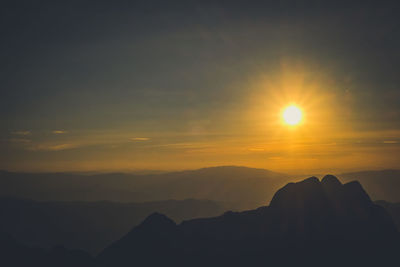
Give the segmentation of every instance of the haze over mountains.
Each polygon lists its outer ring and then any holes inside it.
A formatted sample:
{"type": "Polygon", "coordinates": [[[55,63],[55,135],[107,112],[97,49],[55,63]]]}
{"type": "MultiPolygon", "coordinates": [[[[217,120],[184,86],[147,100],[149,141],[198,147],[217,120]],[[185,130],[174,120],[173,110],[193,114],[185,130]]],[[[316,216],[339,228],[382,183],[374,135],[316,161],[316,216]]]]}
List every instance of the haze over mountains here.
{"type": "MultiPolygon", "coordinates": [[[[172,199],[180,200],[187,199],[203,199],[233,203],[236,209],[245,209],[252,208],[269,203],[274,193],[278,188],[291,181],[301,179],[306,177],[273,172],[262,169],[256,169],[243,167],[225,166],[188,171],[143,175],[116,173],[89,175],[66,173],[24,173],[0,172],[0,196],[16,197],[44,201],[92,201],[105,200],[123,202],[135,202],[156,201],[172,199]]],[[[374,200],[385,200],[391,202],[400,202],[400,195],[397,190],[400,186],[400,170],[383,170],[381,171],[369,171],[341,174],[337,175],[341,181],[346,182],[354,180],[360,181],[374,200]]]]}
{"type": "Polygon", "coordinates": [[[400,184],[400,170],[380,170],[376,171],[362,171],[349,173],[339,174],[338,177],[344,182],[355,180],[359,181],[370,195],[372,199],[377,200],[385,200],[391,202],[400,202],[400,196],[399,192],[400,184]]]}
{"type": "Polygon", "coordinates": [[[43,201],[92,201],[105,200],[125,202],[134,202],[155,201],[171,199],[203,199],[227,202],[234,202],[241,208],[246,208],[250,205],[254,207],[269,200],[276,189],[285,184],[289,177],[288,175],[272,172],[267,170],[228,166],[224,167],[205,168],[198,170],[145,175],[138,175],[117,173],[90,175],[83,175],[68,173],[21,173],[1,172],[0,177],[0,195],[25,198],[43,201]]]}

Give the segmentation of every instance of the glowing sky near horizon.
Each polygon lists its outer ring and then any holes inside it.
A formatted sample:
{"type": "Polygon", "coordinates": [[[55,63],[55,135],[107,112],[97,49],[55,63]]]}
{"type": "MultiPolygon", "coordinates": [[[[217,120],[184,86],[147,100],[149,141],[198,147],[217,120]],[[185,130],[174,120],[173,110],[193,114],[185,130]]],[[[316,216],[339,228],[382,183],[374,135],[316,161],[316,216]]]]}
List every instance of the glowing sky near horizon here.
{"type": "Polygon", "coordinates": [[[4,92],[0,100],[0,169],[20,171],[111,171],[143,169],[183,169],[222,165],[241,165],[283,171],[306,170],[332,170],[398,168],[400,156],[400,83],[398,72],[400,38],[397,1],[381,3],[365,1],[361,4],[345,1],[325,1],[321,3],[260,3],[212,1],[203,3],[164,1],[145,3],[118,1],[113,2],[99,1],[94,7],[89,1],[56,3],[47,0],[42,6],[28,1],[18,4],[9,1],[2,9],[4,40],[0,45],[1,67],[0,86],[4,92]],[[282,108],[294,103],[302,110],[303,118],[298,126],[290,127],[282,121],[282,108]]]}

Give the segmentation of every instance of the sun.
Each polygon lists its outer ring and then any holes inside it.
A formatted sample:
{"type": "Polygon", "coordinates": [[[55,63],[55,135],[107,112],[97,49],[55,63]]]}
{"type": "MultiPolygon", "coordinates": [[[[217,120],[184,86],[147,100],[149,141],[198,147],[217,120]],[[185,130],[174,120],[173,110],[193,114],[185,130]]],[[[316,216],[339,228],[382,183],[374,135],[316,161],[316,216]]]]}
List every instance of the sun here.
{"type": "Polygon", "coordinates": [[[282,116],[283,120],[286,124],[294,126],[294,125],[298,125],[302,120],[303,115],[301,109],[298,107],[294,105],[290,105],[283,110],[282,116]]]}

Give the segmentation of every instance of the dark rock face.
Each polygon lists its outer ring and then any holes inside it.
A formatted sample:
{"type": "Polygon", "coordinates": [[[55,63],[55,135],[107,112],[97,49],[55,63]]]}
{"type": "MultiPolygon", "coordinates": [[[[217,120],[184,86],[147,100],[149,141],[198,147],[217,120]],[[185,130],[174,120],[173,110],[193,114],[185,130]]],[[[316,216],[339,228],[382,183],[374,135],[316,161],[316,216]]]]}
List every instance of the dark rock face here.
{"type": "Polygon", "coordinates": [[[179,226],[161,214],[153,214],[124,237],[107,248],[99,255],[98,260],[107,266],[184,266],[251,266],[268,265],[291,266],[296,265],[337,265],[344,266],[376,264],[386,266],[392,261],[398,261],[394,253],[398,248],[398,233],[389,215],[380,207],[374,204],[358,182],[351,182],[343,185],[335,176],[327,175],[320,182],[315,176],[297,183],[290,183],[276,192],[269,206],[243,212],[228,212],[218,217],[184,221],[179,226]]]}
{"type": "Polygon", "coordinates": [[[384,208],[390,215],[393,219],[397,227],[398,231],[400,231],[400,203],[392,203],[382,200],[374,202],[378,205],[384,208]]]}
{"type": "Polygon", "coordinates": [[[131,231],[120,240],[112,245],[107,249],[108,253],[103,253],[100,258],[102,262],[107,262],[111,263],[115,266],[132,266],[132,259],[134,262],[151,263],[154,261],[170,261],[174,260],[171,256],[175,254],[175,244],[178,238],[177,225],[170,219],[164,215],[158,213],[154,213],[149,216],[138,226],[131,231]]]}

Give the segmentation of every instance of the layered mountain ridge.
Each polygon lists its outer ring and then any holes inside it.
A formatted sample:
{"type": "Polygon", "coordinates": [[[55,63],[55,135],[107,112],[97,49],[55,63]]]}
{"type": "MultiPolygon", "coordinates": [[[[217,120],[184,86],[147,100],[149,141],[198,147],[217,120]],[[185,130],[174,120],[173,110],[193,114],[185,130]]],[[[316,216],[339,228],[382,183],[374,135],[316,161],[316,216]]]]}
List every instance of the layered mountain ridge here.
{"type": "Polygon", "coordinates": [[[48,251],[20,244],[7,235],[0,232],[0,263],[5,266],[66,266],[120,267],[131,266],[261,266],[399,266],[400,237],[393,220],[385,209],[373,203],[359,182],[355,181],[343,184],[334,176],[329,175],[320,180],[314,176],[302,181],[285,185],[274,194],[269,206],[263,206],[256,209],[240,212],[229,211],[220,216],[187,220],[178,224],[168,217],[160,213],[153,213],[119,240],[107,247],[95,258],[82,251],[56,247],[48,251]]]}
{"type": "Polygon", "coordinates": [[[235,266],[266,264],[292,265],[304,259],[304,263],[317,265],[326,257],[331,257],[330,253],[337,254],[332,261],[337,263],[346,259],[349,264],[354,262],[369,264],[383,258],[392,259],[394,248],[398,248],[398,233],[392,219],[383,208],[373,203],[360,184],[355,181],[343,184],[334,176],[329,175],[320,180],[312,177],[296,183],[290,183],[278,190],[273,197],[269,206],[242,212],[226,212],[222,216],[185,221],[178,225],[162,214],[153,214],[131,231],[124,237],[107,248],[97,258],[107,266],[128,266],[135,263],[144,266],[156,266],[160,264],[168,266],[235,266]],[[289,258],[284,255],[293,255],[289,258]]]}
{"type": "MultiPolygon", "coordinates": [[[[236,210],[244,210],[253,209],[270,201],[274,193],[288,182],[300,180],[308,176],[302,175],[291,175],[273,172],[268,170],[234,166],[219,166],[194,170],[154,174],[134,173],[114,173],[92,174],[64,173],[19,173],[0,171],[0,196],[16,198],[26,198],[38,201],[101,201],[105,200],[120,202],[145,202],[172,199],[181,200],[191,198],[233,203],[236,210]]],[[[400,201],[398,190],[400,186],[400,170],[382,170],[378,171],[366,171],[354,173],[347,173],[337,175],[341,181],[346,182],[357,180],[361,183],[373,200],[384,200],[395,203],[400,201]]]]}

